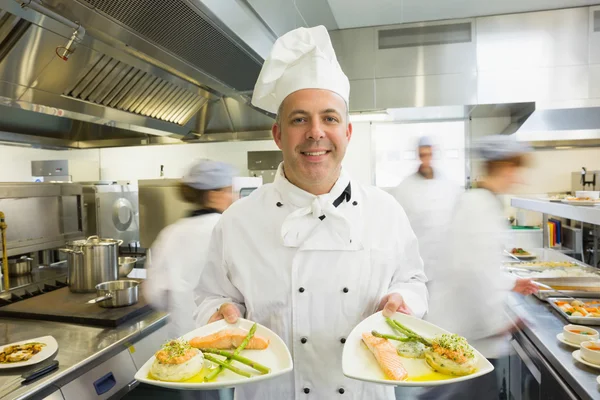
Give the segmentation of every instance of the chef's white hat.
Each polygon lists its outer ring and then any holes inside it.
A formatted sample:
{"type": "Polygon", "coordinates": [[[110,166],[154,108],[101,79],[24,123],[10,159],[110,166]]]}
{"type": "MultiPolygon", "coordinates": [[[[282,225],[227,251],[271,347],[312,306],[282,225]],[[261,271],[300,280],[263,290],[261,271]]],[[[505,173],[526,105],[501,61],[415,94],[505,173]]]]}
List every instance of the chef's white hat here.
{"type": "Polygon", "coordinates": [[[514,137],[507,135],[493,135],[481,138],[475,142],[475,149],[480,157],[482,159],[486,161],[497,161],[504,160],[530,152],[531,148],[526,144],[522,142],[518,142],[514,137]]]}
{"type": "Polygon", "coordinates": [[[275,114],[283,101],[288,95],[302,89],[326,89],[339,94],[348,104],[350,88],[348,79],[342,70],[337,60],[327,29],[323,25],[311,28],[299,28],[291,31],[277,39],[269,56],[263,66],[254,89],[252,101],[253,105],[264,110],[275,114]]]}
{"type": "Polygon", "coordinates": [[[431,147],[433,146],[433,142],[431,138],[427,136],[423,136],[419,138],[418,143],[418,147],[431,147]]]}
{"type": "Polygon", "coordinates": [[[237,173],[234,167],[226,163],[204,159],[201,159],[196,162],[182,179],[183,183],[193,188],[200,190],[214,190],[232,186],[233,178],[237,173]]]}

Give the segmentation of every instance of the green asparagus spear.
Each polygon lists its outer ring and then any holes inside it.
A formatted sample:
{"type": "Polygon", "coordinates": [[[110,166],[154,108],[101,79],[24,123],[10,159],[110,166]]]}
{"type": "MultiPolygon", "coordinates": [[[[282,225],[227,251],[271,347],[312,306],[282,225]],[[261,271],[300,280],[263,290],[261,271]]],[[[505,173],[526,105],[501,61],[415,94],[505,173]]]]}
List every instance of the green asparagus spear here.
{"type": "Polygon", "coordinates": [[[411,338],[412,338],[420,342],[429,347],[431,347],[432,343],[427,339],[421,336],[415,332],[398,322],[399,321],[389,319],[388,324],[392,325],[400,332],[411,338]]]}
{"type": "Polygon", "coordinates": [[[376,331],[371,331],[372,335],[376,337],[393,340],[403,342],[416,341],[416,339],[409,337],[402,337],[394,335],[383,334],[376,331]]]}
{"type": "MultiPolygon", "coordinates": [[[[248,333],[248,334],[241,344],[235,350],[233,354],[238,355],[248,344],[252,337],[253,337],[257,327],[256,322],[251,328],[248,333]]],[[[223,366],[220,366],[214,370],[204,378],[206,382],[210,381],[214,379],[222,372],[224,368],[223,366]]],[[[229,358],[226,362],[229,365],[233,361],[229,358]]]]}
{"type": "Polygon", "coordinates": [[[250,378],[251,374],[235,367],[226,362],[220,360],[208,354],[204,354],[205,359],[217,364],[222,368],[226,368],[240,375],[250,378]]]}
{"type": "Polygon", "coordinates": [[[234,353],[217,349],[202,349],[203,353],[208,353],[217,354],[225,357],[242,363],[249,366],[254,369],[262,373],[262,374],[266,374],[270,372],[270,368],[267,367],[257,362],[242,356],[238,355],[234,353]]]}

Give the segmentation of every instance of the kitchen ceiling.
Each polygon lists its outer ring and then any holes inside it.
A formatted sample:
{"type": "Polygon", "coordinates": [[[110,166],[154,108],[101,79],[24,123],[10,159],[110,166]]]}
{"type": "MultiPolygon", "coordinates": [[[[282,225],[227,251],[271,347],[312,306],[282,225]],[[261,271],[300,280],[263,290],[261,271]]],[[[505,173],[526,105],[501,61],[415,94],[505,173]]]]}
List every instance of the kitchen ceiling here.
{"type": "MultiPolygon", "coordinates": [[[[372,0],[368,1],[360,0],[327,0],[330,9],[323,12],[332,12],[337,25],[337,27],[328,26],[329,29],[341,29],[394,24],[450,19],[456,19],[501,14],[525,12],[594,5],[600,4],[600,0],[504,0],[500,1],[480,0],[372,0]]],[[[308,25],[314,25],[310,14],[303,14],[308,25]]],[[[295,0],[298,5],[312,0],[295,0]]],[[[327,9],[327,4],[323,1],[322,7],[327,9]]]]}

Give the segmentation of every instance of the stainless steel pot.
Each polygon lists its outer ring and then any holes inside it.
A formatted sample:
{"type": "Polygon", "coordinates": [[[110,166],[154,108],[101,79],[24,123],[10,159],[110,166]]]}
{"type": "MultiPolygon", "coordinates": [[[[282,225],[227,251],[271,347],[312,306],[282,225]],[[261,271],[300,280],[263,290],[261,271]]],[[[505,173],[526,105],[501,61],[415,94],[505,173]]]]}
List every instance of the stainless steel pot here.
{"type": "Polygon", "coordinates": [[[112,239],[102,239],[97,236],[92,236],[84,240],[79,240],[67,243],[68,248],[59,250],[67,254],[68,276],[70,292],[83,293],[94,292],[98,284],[103,282],[114,281],[118,279],[118,267],[117,258],[119,245],[123,242],[112,239]]]}
{"type": "Polygon", "coordinates": [[[133,269],[137,261],[137,259],[133,257],[119,257],[118,260],[118,265],[119,277],[122,278],[127,277],[129,274],[133,269]]]}
{"type": "Polygon", "coordinates": [[[97,298],[88,301],[89,304],[97,304],[102,307],[111,308],[129,306],[138,303],[139,286],[139,282],[132,280],[120,280],[118,281],[104,282],[96,285],[97,298]]]}
{"type": "Polygon", "coordinates": [[[12,277],[21,276],[31,274],[33,265],[33,259],[27,256],[23,256],[19,258],[8,259],[8,266],[9,276],[12,277]]]}

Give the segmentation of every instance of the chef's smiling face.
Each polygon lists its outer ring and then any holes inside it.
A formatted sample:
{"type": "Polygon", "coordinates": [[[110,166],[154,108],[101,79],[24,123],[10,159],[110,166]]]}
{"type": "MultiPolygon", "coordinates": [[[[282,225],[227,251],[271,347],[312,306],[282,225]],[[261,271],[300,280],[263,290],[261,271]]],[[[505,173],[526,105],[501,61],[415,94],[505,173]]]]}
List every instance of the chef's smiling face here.
{"type": "Polygon", "coordinates": [[[346,102],[338,95],[330,91],[321,89],[304,89],[293,93],[286,97],[280,109],[278,123],[274,124],[272,130],[274,140],[283,153],[284,169],[287,179],[295,185],[315,195],[328,193],[339,177],[342,161],[352,133],[352,126],[349,122],[346,102]]]}

